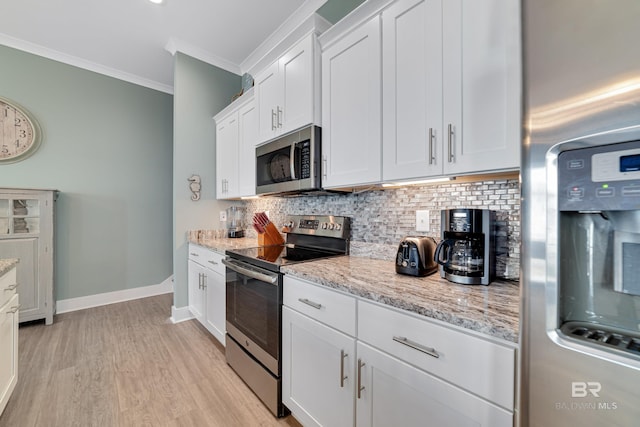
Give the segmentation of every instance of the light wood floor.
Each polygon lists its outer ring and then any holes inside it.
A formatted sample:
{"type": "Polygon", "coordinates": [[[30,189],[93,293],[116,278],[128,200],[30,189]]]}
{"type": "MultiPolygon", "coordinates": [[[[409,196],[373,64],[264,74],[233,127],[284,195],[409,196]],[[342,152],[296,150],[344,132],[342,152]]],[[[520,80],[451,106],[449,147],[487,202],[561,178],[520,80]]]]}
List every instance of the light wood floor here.
{"type": "Polygon", "coordinates": [[[292,416],[277,421],[225,362],[223,347],[195,320],[174,324],[168,322],[173,297],[168,294],[159,296],[58,315],[50,327],[40,323],[22,325],[19,330],[19,382],[0,420],[1,427],[112,426],[300,426],[292,416]]]}

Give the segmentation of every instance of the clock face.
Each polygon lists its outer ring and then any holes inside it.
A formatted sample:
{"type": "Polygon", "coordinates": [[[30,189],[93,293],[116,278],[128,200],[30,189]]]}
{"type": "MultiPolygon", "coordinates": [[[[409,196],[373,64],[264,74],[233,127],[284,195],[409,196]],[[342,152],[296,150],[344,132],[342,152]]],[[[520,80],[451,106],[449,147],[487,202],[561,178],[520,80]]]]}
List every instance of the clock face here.
{"type": "Polygon", "coordinates": [[[31,118],[25,110],[8,100],[0,97],[0,163],[8,163],[22,160],[32,154],[38,148],[40,135],[36,122],[31,118]]]}

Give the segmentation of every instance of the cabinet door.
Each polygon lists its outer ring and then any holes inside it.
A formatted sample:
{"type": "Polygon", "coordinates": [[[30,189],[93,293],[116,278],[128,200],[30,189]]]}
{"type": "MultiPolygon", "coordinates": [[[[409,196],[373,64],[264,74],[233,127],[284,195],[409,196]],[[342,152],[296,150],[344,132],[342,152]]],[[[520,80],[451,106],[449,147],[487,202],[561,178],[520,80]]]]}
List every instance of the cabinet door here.
{"type": "Polygon", "coordinates": [[[27,320],[31,320],[40,313],[44,313],[45,307],[45,290],[40,284],[38,261],[39,251],[38,253],[39,237],[26,238],[5,240],[0,240],[0,258],[19,258],[20,261],[17,266],[17,283],[19,284],[18,291],[21,300],[20,317],[22,321],[27,320]]]}
{"type": "Polygon", "coordinates": [[[315,39],[312,35],[302,40],[281,57],[279,61],[279,70],[282,81],[282,104],[278,106],[277,117],[279,133],[286,133],[297,129],[313,122],[314,92],[314,45],[315,39]]]}
{"type": "Polygon", "coordinates": [[[355,339],[324,325],[285,306],[283,307],[282,344],[283,389],[282,394],[284,404],[289,408],[294,416],[305,426],[353,426],[354,422],[355,358],[355,339]]]}
{"type": "Polygon", "coordinates": [[[17,293],[7,303],[0,308],[0,408],[0,414],[3,412],[17,382],[18,372],[18,316],[19,297],[17,293]]]}
{"type": "Polygon", "coordinates": [[[269,140],[276,136],[278,129],[277,125],[278,115],[278,109],[280,104],[281,88],[279,72],[279,63],[275,62],[256,77],[255,82],[255,96],[258,115],[258,136],[260,143],[269,140]]]}
{"type": "Polygon", "coordinates": [[[193,261],[189,260],[188,263],[188,287],[189,309],[193,316],[200,322],[204,324],[205,300],[205,295],[203,285],[204,280],[202,275],[206,274],[206,269],[200,265],[193,261]]]}
{"type": "Polygon", "coordinates": [[[204,284],[206,297],[205,310],[205,326],[215,337],[220,342],[225,346],[226,318],[226,301],[225,277],[222,275],[210,269],[205,270],[204,284]]]}
{"type": "Polygon", "coordinates": [[[448,0],[443,2],[444,50],[444,110],[445,142],[449,137],[447,129],[451,128],[450,145],[446,143],[445,173],[456,173],[519,168],[520,129],[521,125],[520,45],[519,2],[515,0],[448,0]]]}
{"type": "Polygon", "coordinates": [[[322,54],[322,68],[323,172],[323,187],[337,187],[379,182],[381,177],[381,38],[380,17],[377,16],[325,49],[322,54]]]}
{"type": "Polygon", "coordinates": [[[400,0],[382,13],[383,37],[383,178],[386,181],[416,178],[443,174],[442,159],[442,37],[442,0],[400,0]]]}
{"type": "Polygon", "coordinates": [[[358,341],[357,347],[358,361],[361,390],[356,402],[356,426],[384,426],[423,427],[427,426],[448,427],[504,427],[513,425],[513,414],[489,403],[465,391],[449,384],[358,341]]]}
{"type": "Polygon", "coordinates": [[[237,165],[239,156],[238,145],[238,135],[239,129],[237,111],[221,121],[216,130],[216,188],[217,192],[216,197],[220,199],[236,197],[238,192],[238,174],[237,165]]]}
{"type": "Polygon", "coordinates": [[[258,139],[257,116],[257,110],[254,101],[251,101],[246,105],[239,109],[239,139],[238,178],[238,196],[254,196],[256,193],[256,156],[255,147],[258,139]]]}

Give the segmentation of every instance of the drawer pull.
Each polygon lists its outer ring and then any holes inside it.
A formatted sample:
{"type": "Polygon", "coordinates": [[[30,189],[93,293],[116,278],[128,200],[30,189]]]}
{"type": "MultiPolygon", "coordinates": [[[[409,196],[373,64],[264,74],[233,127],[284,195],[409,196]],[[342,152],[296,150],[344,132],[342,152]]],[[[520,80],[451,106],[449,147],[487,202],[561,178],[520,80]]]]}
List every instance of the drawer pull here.
{"type": "Polygon", "coordinates": [[[343,351],[345,350],[341,350],[340,365],[340,387],[343,388],[344,386],[344,380],[348,378],[349,377],[344,374],[344,359],[349,355],[343,351]]]}
{"type": "Polygon", "coordinates": [[[398,337],[394,336],[392,340],[424,353],[436,358],[439,358],[439,355],[435,349],[427,347],[412,341],[404,337],[398,337]]]}
{"type": "Polygon", "coordinates": [[[208,260],[208,262],[214,265],[219,265],[219,263],[212,260],[208,260]]]}
{"type": "Polygon", "coordinates": [[[6,313],[8,314],[16,314],[19,310],[21,306],[21,304],[18,305],[13,307],[6,313]]]}
{"type": "Polygon", "coordinates": [[[365,365],[365,363],[360,359],[358,359],[358,368],[357,389],[357,398],[360,399],[361,397],[361,393],[365,388],[362,384],[362,369],[365,365]]]}
{"type": "Polygon", "coordinates": [[[11,285],[4,289],[4,291],[12,291],[16,289],[19,285],[18,283],[11,285]]]}
{"type": "Polygon", "coordinates": [[[318,303],[316,303],[305,298],[299,298],[298,300],[303,303],[312,307],[316,309],[321,309],[322,307],[322,305],[318,303]]]}
{"type": "Polygon", "coordinates": [[[190,255],[193,256],[197,256],[195,257],[199,256],[199,254],[194,252],[191,252],[190,255]]]}

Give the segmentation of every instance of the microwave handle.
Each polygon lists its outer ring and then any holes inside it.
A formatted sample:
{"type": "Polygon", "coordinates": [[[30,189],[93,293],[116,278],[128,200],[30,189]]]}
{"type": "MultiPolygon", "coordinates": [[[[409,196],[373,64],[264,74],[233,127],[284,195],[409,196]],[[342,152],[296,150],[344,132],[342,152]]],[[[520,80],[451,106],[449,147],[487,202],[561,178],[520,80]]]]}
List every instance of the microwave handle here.
{"type": "Polygon", "coordinates": [[[294,142],[292,145],[291,143],[290,156],[290,167],[291,177],[292,181],[297,179],[295,173],[295,155],[296,145],[294,142]]]}

